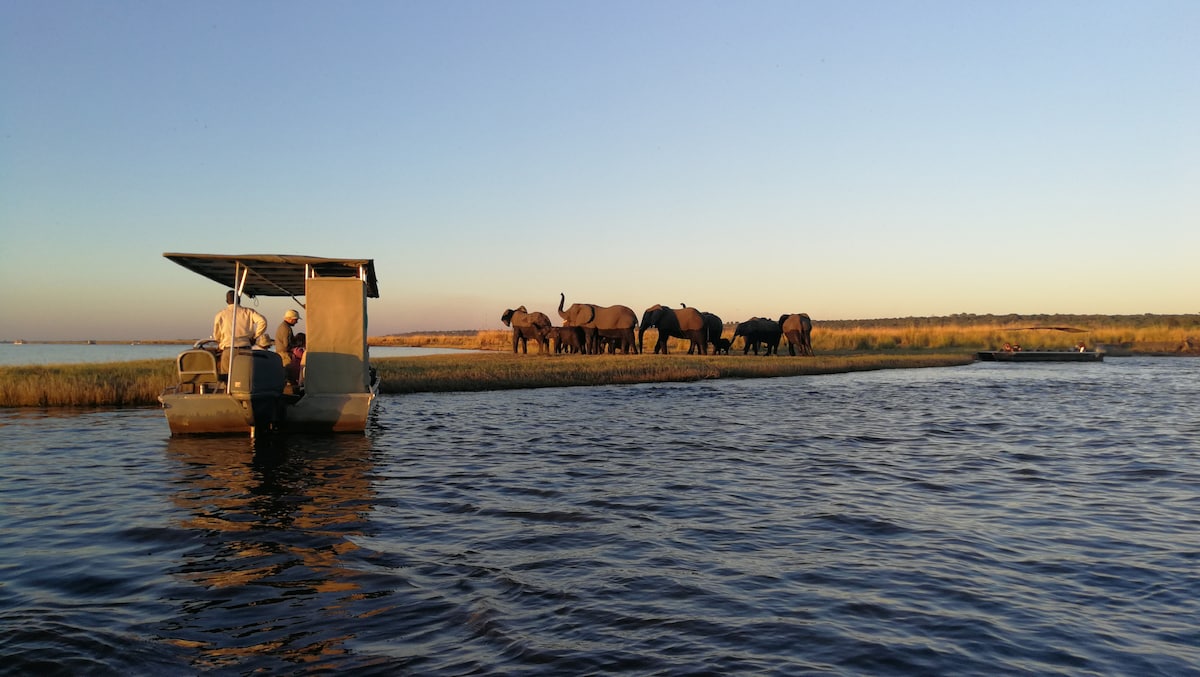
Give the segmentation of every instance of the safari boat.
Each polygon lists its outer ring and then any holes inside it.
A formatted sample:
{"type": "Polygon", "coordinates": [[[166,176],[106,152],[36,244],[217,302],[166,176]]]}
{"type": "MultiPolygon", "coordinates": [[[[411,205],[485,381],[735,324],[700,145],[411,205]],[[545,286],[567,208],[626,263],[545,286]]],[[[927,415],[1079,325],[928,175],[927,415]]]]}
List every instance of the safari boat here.
{"type": "Polygon", "coordinates": [[[247,296],[304,297],[306,343],[300,387],[293,391],[287,387],[281,358],[271,350],[231,349],[227,371],[219,368],[222,358],[213,339],[202,340],[177,356],[177,381],[159,396],[172,435],[199,434],[254,434],[269,431],[300,432],[363,432],[378,391],[378,376],[369,364],[367,340],[367,299],[379,297],[373,261],[369,259],[338,259],[288,255],[232,255],[165,253],[164,257],[200,275],[247,296]]]}
{"type": "Polygon", "coordinates": [[[977,353],[977,358],[981,361],[1020,362],[1094,362],[1103,361],[1104,353],[1100,351],[1070,351],[1030,350],[1000,350],[998,351],[981,351],[977,353]]]}

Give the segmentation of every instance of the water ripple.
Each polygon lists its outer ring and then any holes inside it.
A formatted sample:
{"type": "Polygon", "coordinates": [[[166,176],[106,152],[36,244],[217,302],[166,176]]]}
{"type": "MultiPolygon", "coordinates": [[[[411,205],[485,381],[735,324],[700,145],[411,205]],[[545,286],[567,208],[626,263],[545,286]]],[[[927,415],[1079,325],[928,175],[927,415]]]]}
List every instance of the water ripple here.
{"type": "Polygon", "coordinates": [[[383,398],[369,435],[253,442],[242,439],[169,439],[157,410],[0,412],[6,442],[0,520],[0,662],[18,674],[143,674],[351,672],[366,674],[1133,674],[1198,674],[1200,637],[1200,517],[1199,360],[1133,358],[1094,365],[1001,365],[776,379],[383,398]]]}

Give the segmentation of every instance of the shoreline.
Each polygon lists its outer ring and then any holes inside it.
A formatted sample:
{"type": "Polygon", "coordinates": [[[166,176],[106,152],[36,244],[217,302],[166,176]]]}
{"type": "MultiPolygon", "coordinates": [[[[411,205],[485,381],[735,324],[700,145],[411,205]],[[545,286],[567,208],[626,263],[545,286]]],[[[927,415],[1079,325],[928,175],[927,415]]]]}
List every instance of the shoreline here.
{"type": "MultiPolygon", "coordinates": [[[[866,352],[819,355],[815,357],[720,355],[518,355],[496,351],[441,355],[379,358],[371,362],[380,375],[380,395],[452,392],[468,392],[647,383],[687,382],[726,378],[767,378],[845,373],[876,370],[964,366],[977,362],[974,351],[910,351],[866,352]]],[[[158,407],[158,395],[176,380],[174,360],[155,359],[129,362],[42,365],[0,366],[0,409],[158,407]]],[[[1199,357],[1193,353],[1138,352],[1131,356],[1164,357],[1199,357]]]]}
{"type": "MultiPolygon", "coordinates": [[[[721,378],[763,378],[841,373],[872,370],[962,366],[975,362],[973,353],[958,352],[829,355],[813,357],[770,356],[624,355],[519,355],[494,351],[480,353],[380,358],[371,362],[380,376],[380,395],[446,392],[469,392],[538,388],[694,381],[721,378]]],[[[155,359],[132,362],[11,366],[0,367],[0,408],[82,407],[86,408],[159,406],[158,395],[176,380],[174,360],[155,359]]]]}

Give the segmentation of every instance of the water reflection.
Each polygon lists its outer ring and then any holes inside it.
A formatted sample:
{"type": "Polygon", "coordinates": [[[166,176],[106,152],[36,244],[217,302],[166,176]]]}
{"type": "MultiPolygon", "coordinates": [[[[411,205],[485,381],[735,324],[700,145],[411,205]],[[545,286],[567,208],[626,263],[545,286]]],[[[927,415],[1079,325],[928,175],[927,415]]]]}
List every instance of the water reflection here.
{"type": "Polygon", "coordinates": [[[328,621],[354,613],[350,606],[364,595],[360,574],[345,565],[345,557],[357,549],[353,537],[362,535],[375,495],[371,486],[371,446],[367,436],[287,438],[255,442],[247,439],[171,438],[166,451],[178,470],[172,500],[186,515],[180,522],[181,536],[197,543],[183,558],[175,575],[203,591],[188,590],[181,601],[182,614],[165,629],[172,642],[197,652],[196,668],[207,669],[236,667],[246,671],[265,659],[315,665],[347,652],[343,645],[351,636],[337,632],[341,624],[328,621]]]}

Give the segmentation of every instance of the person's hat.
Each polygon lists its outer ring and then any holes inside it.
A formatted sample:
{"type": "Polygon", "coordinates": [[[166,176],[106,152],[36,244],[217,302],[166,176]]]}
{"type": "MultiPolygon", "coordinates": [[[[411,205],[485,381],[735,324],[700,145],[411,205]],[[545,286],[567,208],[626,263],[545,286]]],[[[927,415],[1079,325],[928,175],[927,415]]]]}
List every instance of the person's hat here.
{"type": "Polygon", "coordinates": [[[292,309],[290,309],[285,312],[284,317],[285,320],[295,319],[298,320],[300,319],[298,312],[292,309]]]}

